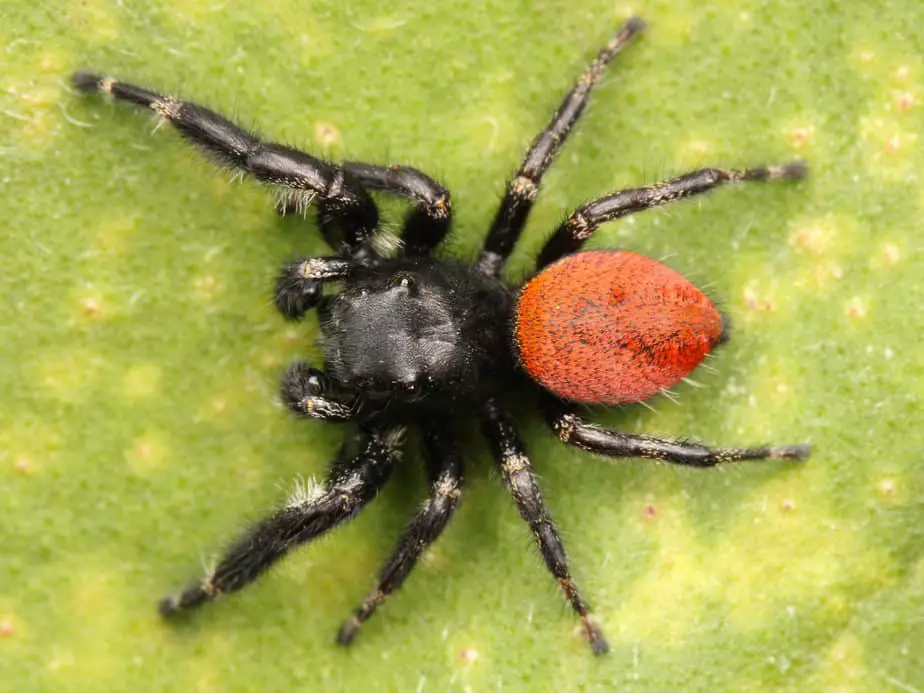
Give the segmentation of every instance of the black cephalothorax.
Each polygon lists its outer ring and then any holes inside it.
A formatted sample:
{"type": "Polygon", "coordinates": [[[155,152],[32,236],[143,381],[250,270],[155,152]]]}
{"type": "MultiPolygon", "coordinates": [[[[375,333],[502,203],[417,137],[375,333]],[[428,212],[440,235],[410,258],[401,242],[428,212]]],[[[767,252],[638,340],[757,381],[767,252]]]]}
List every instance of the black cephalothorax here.
{"type": "MultiPolygon", "coordinates": [[[[499,401],[514,380],[538,398],[547,421],[563,442],[611,457],[640,457],[699,467],[750,459],[804,459],[809,446],[714,449],[703,445],[611,431],[581,420],[575,404],[583,398],[565,398],[526,368],[527,348],[514,333],[529,319],[549,317],[553,337],[571,339],[576,352],[596,339],[592,330],[600,310],[630,306],[634,296],[621,295],[611,307],[578,298],[580,316],[557,316],[560,305],[539,303],[538,314],[518,312],[523,292],[498,278],[520,235],[543,177],[576,122],[604,68],[644,25],[633,17],[609,40],[567,95],[545,130],[535,137],[522,164],[511,179],[477,262],[467,265],[429,256],[451,228],[451,203],[447,189],[425,174],[411,167],[327,162],[299,150],[266,142],[206,108],[85,71],[73,75],[73,84],[84,92],[102,92],[152,110],[221,164],[282,190],[277,206],[279,214],[299,213],[310,204],[317,208],[321,231],[335,255],[300,259],[283,267],[275,287],[275,304],[287,319],[299,319],[307,310],[318,309],[324,348],[324,364],[293,363],[282,380],[282,398],[289,409],[304,417],[355,424],[356,430],[340,452],[324,482],[303,482],[281,507],[245,532],[203,577],[160,603],[161,613],[171,615],[246,586],[291,549],[322,534],[358,513],[387,482],[409,425],[420,429],[430,491],[381,571],[376,585],[339,631],[338,642],[349,644],[364,621],[403,583],[427,546],[439,536],[457,505],[462,487],[462,460],[454,424],[458,416],[476,416],[521,515],[531,529],[544,560],[582,624],[583,631],[595,653],[607,652],[607,643],[572,578],[562,540],[544,504],[538,482],[515,425],[499,401]],[[372,241],[380,220],[369,190],[400,196],[412,203],[396,252],[387,257],[372,241]]],[[[706,192],[725,183],[802,177],[805,168],[799,164],[743,170],[705,169],[647,187],[616,192],[583,205],[563,222],[540,253],[537,270],[572,257],[600,224],[627,214],[706,192]]],[[[692,327],[683,327],[681,344],[664,346],[641,334],[616,346],[623,352],[640,343],[629,362],[630,376],[644,377],[661,360],[677,372],[704,337],[692,327]]],[[[710,347],[722,340],[725,324],[707,301],[659,265],[670,284],[661,292],[673,311],[686,310],[694,296],[710,347]]],[[[560,354],[540,354],[533,369],[551,382],[560,374],[546,372],[557,359],[570,363],[563,376],[582,385],[581,364],[566,347],[560,354]]],[[[613,253],[612,261],[653,268],[655,261],[613,253]]],[[[641,307],[638,315],[660,328],[657,308],[641,307]]],[[[583,262],[574,274],[595,289],[583,262]]],[[[576,282],[569,300],[583,289],[576,282]]],[[[611,262],[598,253],[593,262],[611,262]]]]}

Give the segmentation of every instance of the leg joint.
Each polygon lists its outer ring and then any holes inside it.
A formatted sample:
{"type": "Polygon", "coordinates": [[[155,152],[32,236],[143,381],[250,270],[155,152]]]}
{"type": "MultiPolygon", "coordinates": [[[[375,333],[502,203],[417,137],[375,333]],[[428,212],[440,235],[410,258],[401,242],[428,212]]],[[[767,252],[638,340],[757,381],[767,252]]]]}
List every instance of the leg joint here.
{"type": "Polygon", "coordinates": [[[553,424],[553,428],[562,442],[567,444],[571,442],[575,429],[579,423],[578,418],[573,414],[563,414],[554,420],[553,424]]]}
{"type": "Polygon", "coordinates": [[[516,453],[509,453],[504,455],[501,464],[502,469],[507,477],[511,477],[530,468],[529,460],[524,455],[516,453]]]}
{"type": "Polygon", "coordinates": [[[538,192],[538,187],[536,182],[526,175],[519,175],[510,183],[510,193],[517,198],[525,200],[532,201],[536,199],[538,192]]]}

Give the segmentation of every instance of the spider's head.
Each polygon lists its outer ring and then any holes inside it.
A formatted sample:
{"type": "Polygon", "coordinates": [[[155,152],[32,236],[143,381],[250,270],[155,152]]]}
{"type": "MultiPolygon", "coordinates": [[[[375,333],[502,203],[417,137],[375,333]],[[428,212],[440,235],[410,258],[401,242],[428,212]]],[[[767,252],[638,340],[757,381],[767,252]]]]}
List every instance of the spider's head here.
{"type": "Polygon", "coordinates": [[[468,362],[466,351],[457,348],[459,330],[449,299],[451,294],[444,278],[425,263],[397,260],[363,271],[356,271],[342,291],[326,302],[321,317],[325,343],[327,369],[338,383],[350,390],[363,393],[365,399],[384,399],[412,404],[428,397],[444,384],[464,379],[468,362]]]}
{"type": "Polygon", "coordinates": [[[726,339],[724,317],[705,294],[677,272],[652,259],[627,251],[589,251],[570,255],[544,269],[522,287],[515,312],[515,346],[520,365],[529,376],[557,396],[576,402],[602,404],[630,403],[646,400],[673,386],[690,373],[714,347],[726,339]]]}

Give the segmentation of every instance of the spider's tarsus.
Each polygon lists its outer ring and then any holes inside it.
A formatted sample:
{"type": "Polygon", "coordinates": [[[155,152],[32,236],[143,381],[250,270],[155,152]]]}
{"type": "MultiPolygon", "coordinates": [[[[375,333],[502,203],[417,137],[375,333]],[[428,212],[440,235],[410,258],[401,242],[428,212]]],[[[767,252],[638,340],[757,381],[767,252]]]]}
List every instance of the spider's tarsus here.
{"type": "Polygon", "coordinates": [[[177,596],[173,595],[169,595],[159,600],[157,607],[161,616],[166,617],[171,617],[181,612],[181,610],[177,596]]]}
{"type": "Polygon", "coordinates": [[[610,650],[609,646],[606,640],[602,636],[597,638],[591,638],[589,641],[593,654],[597,656],[608,654],[610,650]]]}
{"type": "Polygon", "coordinates": [[[337,644],[344,646],[350,646],[353,642],[361,624],[356,617],[352,617],[344,622],[338,632],[336,639],[337,644]]]}
{"type": "Polygon", "coordinates": [[[287,265],[283,267],[277,280],[274,295],[274,302],[277,309],[287,320],[297,320],[318,303],[323,295],[323,285],[321,280],[305,277],[303,270],[303,263],[299,261],[287,265]]]}
{"type": "Polygon", "coordinates": [[[597,656],[607,654],[610,649],[607,641],[601,630],[588,619],[584,623],[587,638],[593,653],[597,656]]]}
{"type": "Polygon", "coordinates": [[[769,452],[769,457],[779,459],[786,459],[799,461],[807,459],[811,454],[811,444],[796,444],[798,445],[784,446],[771,448],[769,452]]]}
{"type": "Polygon", "coordinates": [[[206,591],[197,586],[186,589],[179,593],[167,595],[158,602],[158,611],[163,617],[170,618],[174,617],[202,604],[215,596],[210,596],[206,591]]]}
{"type": "Polygon", "coordinates": [[[645,29],[647,26],[647,22],[639,16],[632,16],[627,19],[622,28],[622,29],[626,31],[631,35],[638,33],[645,29]]]}
{"type": "Polygon", "coordinates": [[[94,92],[99,90],[101,82],[104,78],[100,75],[81,70],[74,73],[71,77],[71,84],[77,89],[84,92],[94,92]]]}
{"type": "Polygon", "coordinates": [[[804,160],[798,159],[775,168],[770,170],[776,175],[771,176],[782,179],[799,180],[806,178],[808,174],[808,163],[804,160]]]}
{"type": "Polygon", "coordinates": [[[784,164],[744,170],[743,175],[739,173],[739,180],[757,181],[778,180],[800,180],[806,178],[808,174],[808,164],[802,159],[789,162],[784,164]]]}

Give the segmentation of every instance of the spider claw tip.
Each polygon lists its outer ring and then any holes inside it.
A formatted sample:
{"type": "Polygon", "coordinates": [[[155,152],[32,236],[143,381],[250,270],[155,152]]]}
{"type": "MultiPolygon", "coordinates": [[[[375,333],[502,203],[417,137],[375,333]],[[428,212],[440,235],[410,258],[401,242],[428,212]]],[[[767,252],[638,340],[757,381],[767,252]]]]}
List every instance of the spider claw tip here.
{"type": "Polygon", "coordinates": [[[160,600],[158,603],[158,611],[162,616],[167,617],[177,614],[180,610],[177,597],[173,595],[168,595],[160,600]]]}
{"type": "Polygon", "coordinates": [[[339,630],[335,641],[340,645],[345,646],[350,646],[353,642],[358,629],[358,624],[354,619],[350,619],[343,624],[339,630]]]}
{"type": "Polygon", "coordinates": [[[811,445],[807,444],[799,444],[790,446],[774,448],[772,451],[772,457],[791,460],[800,461],[807,459],[811,454],[811,445]]]}
{"type": "Polygon", "coordinates": [[[72,74],[70,80],[72,85],[80,91],[88,92],[92,92],[97,90],[102,79],[100,75],[81,70],[77,70],[72,74]]]}
{"type": "Polygon", "coordinates": [[[636,33],[644,30],[647,26],[647,22],[639,16],[634,15],[627,19],[624,25],[625,29],[632,33],[636,33]]]}

